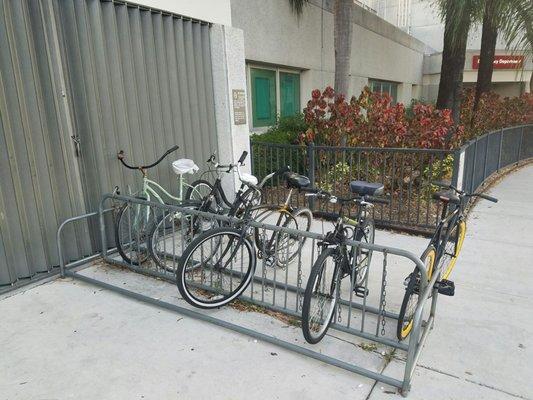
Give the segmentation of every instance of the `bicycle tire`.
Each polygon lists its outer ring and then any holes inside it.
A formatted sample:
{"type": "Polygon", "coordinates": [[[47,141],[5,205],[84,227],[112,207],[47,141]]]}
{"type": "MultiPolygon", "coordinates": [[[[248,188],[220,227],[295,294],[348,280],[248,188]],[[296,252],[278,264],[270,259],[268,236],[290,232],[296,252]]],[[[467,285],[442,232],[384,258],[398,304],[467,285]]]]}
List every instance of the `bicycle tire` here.
{"type": "MultiPolygon", "coordinates": [[[[358,254],[361,258],[361,260],[356,260],[356,268],[357,268],[355,280],[355,284],[359,286],[363,285],[366,279],[371,261],[373,251],[369,249],[362,249],[358,254]],[[364,265],[360,264],[364,263],[364,265]]],[[[368,244],[374,244],[375,240],[375,226],[373,218],[366,218],[360,226],[356,228],[355,235],[355,241],[364,242],[368,244]]]]}
{"type": "MultiPolygon", "coordinates": [[[[210,190],[206,193],[209,194],[214,188],[214,187],[211,183],[206,180],[200,179],[198,179],[190,184],[185,194],[185,200],[203,200],[204,196],[206,195],[202,195],[202,193],[198,187],[208,187],[209,189],[210,190]],[[196,192],[202,197],[198,198],[194,197],[196,192]]],[[[217,202],[219,201],[217,197],[217,202]]]]}
{"type": "Polygon", "coordinates": [[[249,239],[243,236],[242,230],[228,227],[220,227],[199,235],[188,245],[180,259],[176,273],[176,279],[179,292],[188,303],[198,308],[209,309],[217,308],[227,304],[237,298],[249,285],[255,271],[256,262],[254,246],[249,239]],[[206,244],[212,251],[213,241],[215,245],[215,252],[208,258],[204,258],[202,246],[206,244]],[[222,280],[224,272],[229,275],[229,288],[224,288],[222,280]],[[213,285],[213,273],[219,273],[220,280],[213,285]],[[242,257],[240,268],[233,270],[233,265],[239,266],[238,253],[240,252],[242,257]],[[194,276],[200,271],[200,282],[194,282],[194,276]],[[234,276],[242,278],[233,287],[234,276]],[[227,262],[231,262],[231,271],[227,270],[227,262]],[[203,300],[198,297],[205,294],[207,299],[203,300]],[[224,262],[224,257],[229,254],[230,258],[224,262]],[[224,244],[224,236],[228,240],[228,244],[224,244]],[[232,248],[234,242],[238,248],[232,248]],[[221,257],[220,261],[216,259],[217,255],[221,257]],[[206,279],[207,275],[210,275],[210,279],[206,279]],[[247,258],[247,264],[243,264],[247,258]],[[224,266],[218,266],[219,262],[224,266]],[[222,283],[222,287],[216,286],[222,283]],[[200,249],[199,254],[196,253],[200,249]]]}
{"type": "Polygon", "coordinates": [[[335,260],[337,256],[337,248],[325,248],[315,262],[313,266],[305,289],[302,310],[302,331],[305,339],[308,343],[315,344],[321,341],[327,332],[335,315],[337,304],[339,297],[341,274],[341,268],[335,260]],[[329,287],[329,292],[323,297],[332,297],[326,314],[322,313],[321,320],[322,324],[316,335],[313,334],[314,326],[311,317],[315,315],[314,312],[311,316],[312,299],[315,288],[318,282],[319,287],[323,276],[325,276],[323,287],[329,287]],[[333,271],[330,272],[331,280],[328,284],[329,277],[324,275],[324,267],[329,257],[331,257],[333,264],[333,271]]]}
{"type": "MultiPolygon", "coordinates": [[[[273,215],[278,214],[285,215],[283,214],[288,214],[288,211],[282,210],[279,206],[265,205],[258,206],[254,206],[251,212],[251,216],[254,221],[261,223],[267,223],[273,225],[277,225],[279,216],[271,219],[273,215]]],[[[275,240],[275,236],[276,232],[271,233],[270,239],[263,238],[263,228],[254,227],[254,240],[256,246],[259,251],[266,251],[266,247],[265,242],[271,241],[273,244],[275,240]]]]}
{"type": "Polygon", "coordinates": [[[447,279],[450,275],[455,265],[463,244],[466,233],[466,222],[462,219],[456,223],[449,236],[447,242],[443,245],[445,246],[444,251],[438,264],[442,265],[440,280],[447,279]]]}
{"type": "MultiPolygon", "coordinates": [[[[183,216],[178,212],[172,213],[170,212],[157,219],[149,233],[148,243],[148,247],[151,257],[157,266],[167,271],[175,273],[177,268],[177,264],[186,246],[191,242],[194,237],[203,232],[219,226],[220,221],[215,218],[206,220],[205,218],[187,214],[183,216]],[[184,221],[187,225],[181,225],[184,221]]],[[[182,203],[180,206],[193,209],[198,209],[200,205],[194,204],[182,203]]],[[[211,208],[208,212],[215,213],[211,208]]]]}
{"type": "MultiPolygon", "coordinates": [[[[398,340],[402,341],[409,335],[412,329],[414,313],[417,305],[419,296],[418,289],[420,278],[420,274],[416,268],[408,277],[409,281],[406,288],[399,313],[396,333],[398,340]]],[[[433,246],[429,246],[424,252],[421,257],[421,261],[425,264],[429,280],[433,271],[436,255],[436,251],[433,246]]]]}
{"type": "MultiPolygon", "coordinates": [[[[288,233],[282,232],[278,232],[276,239],[276,259],[278,267],[284,268],[289,264],[297,257],[304,245],[307,237],[303,235],[301,241],[298,237],[288,233]],[[289,249],[287,251],[281,243],[288,242],[289,249]]],[[[294,210],[291,214],[293,219],[287,219],[282,227],[308,232],[310,231],[313,216],[311,211],[306,208],[300,208],[294,210]],[[291,221],[295,222],[294,227],[290,225],[291,221]]]]}
{"type": "MultiPolygon", "coordinates": [[[[134,203],[124,203],[118,211],[117,220],[115,226],[115,240],[118,252],[125,262],[132,265],[140,265],[147,261],[150,255],[147,244],[147,231],[152,223],[154,217],[154,213],[150,206],[134,203]],[[131,226],[131,213],[130,209],[132,204],[136,205],[139,209],[138,214],[142,214],[146,211],[148,214],[147,221],[141,222],[141,226],[137,226],[135,222],[136,217],[134,217],[133,226],[131,226]],[[127,240],[125,240],[124,235],[127,231],[127,240]],[[126,228],[126,232],[122,232],[122,227],[126,228]],[[129,226],[125,226],[122,224],[129,224],[129,226]],[[137,249],[133,250],[134,246],[137,249]],[[127,250],[129,246],[131,249],[127,250]]],[[[146,200],[139,197],[137,197],[142,200],[146,200]]]]}

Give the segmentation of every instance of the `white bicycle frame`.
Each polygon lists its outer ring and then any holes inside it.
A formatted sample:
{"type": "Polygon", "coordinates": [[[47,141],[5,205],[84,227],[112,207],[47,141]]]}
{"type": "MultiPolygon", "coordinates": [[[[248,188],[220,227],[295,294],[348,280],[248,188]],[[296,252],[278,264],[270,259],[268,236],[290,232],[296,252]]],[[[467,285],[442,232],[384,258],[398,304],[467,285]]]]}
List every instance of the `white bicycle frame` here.
{"type": "MultiPolygon", "coordinates": [[[[193,187],[187,183],[183,181],[183,175],[178,175],[179,188],[179,192],[178,196],[173,196],[158,183],[148,178],[144,174],[143,181],[143,189],[135,195],[139,197],[144,196],[146,201],[151,201],[153,196],[160,204],[165,204],[164,200],[160,195],[157,190],[158,190],[162,193],[169,198],[178,202],[182,202],[183,198],[183,187],[193,187]]],[[[150,217],[150,207],[146,207],[145,215],[146,219],[146,222],[148,222],[150,217]]],[[[137,224],[140,220],[137,219],[141,213],[140,209],[136,214],[134,222],[134,226],[137,226],[137,224]]]]}

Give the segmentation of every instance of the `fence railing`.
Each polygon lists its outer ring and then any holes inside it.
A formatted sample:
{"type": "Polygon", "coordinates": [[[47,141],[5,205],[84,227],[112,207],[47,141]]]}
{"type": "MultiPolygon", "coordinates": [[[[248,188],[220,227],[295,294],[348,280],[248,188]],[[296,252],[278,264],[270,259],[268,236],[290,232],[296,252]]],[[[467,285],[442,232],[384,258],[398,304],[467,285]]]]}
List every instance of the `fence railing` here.
{"type": "MultiPolygon", "coordinates": [[[[291,166],[292,170],[309,177],[313,185],[341,195],[347,193],[349,181],[355,179],[383,183],[391,202],[387,205],[377,205],[374,210],[375,223],[381,227],[423,233],[431,232],[438,222],[441,204],[430,197],[436,189],[432,182],[438,180],[448,180],[460,187],[470,190],[478,188],[490,175],[509,165],[533,157],[533,124],[503,129],[483,135],[454,150],[395,148],[369,148],[318,146],[311,143],[307,145],[276,144],[251,141],[252,173],[260,178],[283,166],[291,166]]],[[[265,188],[264,198],[267,203],[279,203],[284,200],[285,188],[282,178],[278,178],[265,188]]],[[[292,197],[295,206],[307,205],[316,213],[331,211],[334,206],[317,202],[301,195],[292,197]]]]}
{"type": "Polygon", "coordinates": [[[472,140],[456,150],[454,157],[456,161],[454,167],[454,183],[459,187],[471,192],[475,191],[485,182],[488,177],[504,168],[528,159],[533,158],[533,125],[524,125],[522,126],[512,127],[490,132],[472,140]]]}

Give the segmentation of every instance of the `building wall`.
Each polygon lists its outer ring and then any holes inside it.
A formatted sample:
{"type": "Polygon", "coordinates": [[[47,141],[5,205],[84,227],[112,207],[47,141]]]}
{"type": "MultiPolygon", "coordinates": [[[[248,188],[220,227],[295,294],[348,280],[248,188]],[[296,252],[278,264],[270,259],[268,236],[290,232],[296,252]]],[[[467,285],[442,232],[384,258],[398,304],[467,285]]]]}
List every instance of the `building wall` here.
{"type": "MultiPolygon", "coordinates": [[[[525,57],[523,68],[518,70],[514,70],[494,69],[492,79],[493,85],[492,89],[502,96],[518,96],[525,92],[529,92],[529,83],[533,68],[533,62],[531,57],[525,57]]],[[[424,58],[422,99],[429,101],[436,101],[440,76],[440,72],[442,60],[442,53],[434,53],[424,58]]],[[[476,50],[468,50],[466,56],[463,77],[463,81],[466,87],[477,82],[477,70],[472,68],[472,62],[473,56],[480,53],[476,50]]],[[[495,51],[497,55],[517,54],[510,51],[499,49],[495,51]]]]}
{"type": "Polygon", "coordinates": [[[231,0],[134,0],[133,3],[139,4],[197,19],[209,22],[225,25],[231,25],[231,0]]]}
{"type": "MultiPolygon", "coordinates": [[[[299,19],[291,10],[288,1],[272,0],[232,0],[232,26],[242,29],[244,33],[246,58],[249,65],[274,65],[292,68],[301,71],[300,82],[300,103],[303,108],[309,98],[312,89],[334,85],[334,56],[332,0],[326,1],[322,10],[322,0],[310,0],[299,19]]],[[[412,85],[421,85],[424,50],[427,48],[423,43],[383,20],[373,13],[355,5],[351,64],[351,81],[350,94],[358,95],[367,83],[369,78],[400,82],[398,101],[409,102],[413,93],[412,85]]]]}

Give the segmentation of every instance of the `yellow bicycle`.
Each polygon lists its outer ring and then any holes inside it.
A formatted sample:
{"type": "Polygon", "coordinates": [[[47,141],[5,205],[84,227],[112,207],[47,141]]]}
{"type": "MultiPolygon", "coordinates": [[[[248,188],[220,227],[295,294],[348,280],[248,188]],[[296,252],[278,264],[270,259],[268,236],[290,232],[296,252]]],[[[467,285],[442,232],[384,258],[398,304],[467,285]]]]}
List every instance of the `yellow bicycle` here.
{"type": "MultiPolygon", "coordinates": [[[[459,254],[462,248],[466,232],[465,209],[471,197],[478,197],[494,202],[498,202],[496,198],[480,193],[468,193],[446,183],[440,182],[432,183],[446,190],[433,193],[433,199],[440,201],[443,205],[440,222],[437,226],[428,246],[422,255],[421,259],[425,264],[428,278],[430,282],[435,273],[441,274],[437,279],[436,287],[439,293],[453,297],[455,290],[454,283],[448,279],[456,263],[459,254]]],[[[397,329],[397,339],[402,340],[408,336],[412,329],[414,315],[419,299],[420,275],[416,268],[405,280],[406,289],[399,315],[397,329]]]]}

